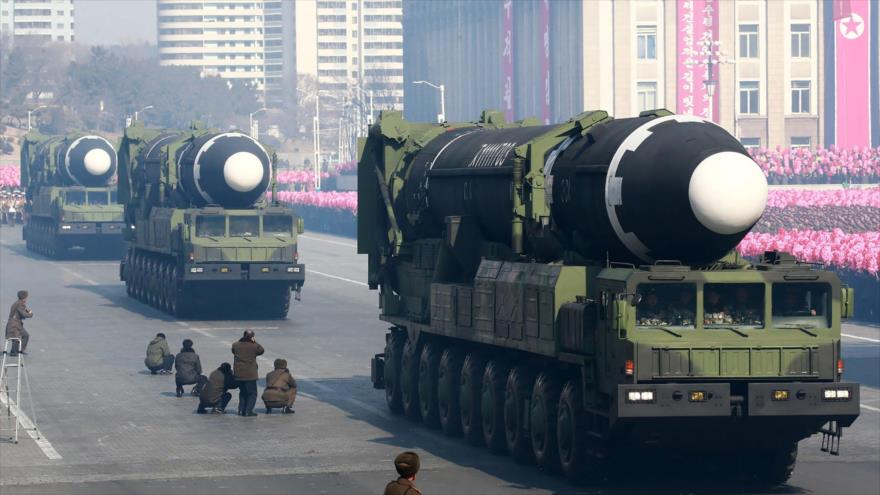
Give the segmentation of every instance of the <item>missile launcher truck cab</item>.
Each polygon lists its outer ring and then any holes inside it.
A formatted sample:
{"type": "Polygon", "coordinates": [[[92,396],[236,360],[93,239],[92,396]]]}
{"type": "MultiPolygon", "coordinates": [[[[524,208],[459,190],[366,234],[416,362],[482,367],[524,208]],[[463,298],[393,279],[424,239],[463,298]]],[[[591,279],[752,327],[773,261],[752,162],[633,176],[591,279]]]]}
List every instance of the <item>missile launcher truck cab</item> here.
{"type": "Polygon", "coordinates": [[[129,295],[177,316],[233,314],[269,318],[285,318],[288,312],[292,290],[298,297],[306,276],[304,266],[298,259],[297,235],[303,232],[303,222],[293,211],[275,200],[275,156],[262,144],[243,133],[209,130],[196,123],[187,132],[147,129],[137,122],[126,129],[119,151],[119,201],[125,205],[126,235],[131,245],[120,267],[120,274],[129,295]]]}
{"type": "Polygon", "coordinates": [[[836,453],[841,431],[859,415],[859,385],[841,381],[840,321],[852,313],[853,290],[842,287],[837,275],[774,251],[748,263],[733,250],[763,213],[767,196],[766,178],[736,139],[711,122],[658,109],[629,119],[611,119],[604,111],[587,112],[557,126],[525,121],[508,124],[500,113],[486,111],[477,123],[418,124],[406,122],[398,112],[384,112],[360,146],[358,251],[369,255],[369,286],[379,290],[380,318],[394,325],[372,363],[373,386],[384,389],[389,408],[408,417],[550,471],[560,470],[573,481],[597,480],[608,475],[607,463],[623,454],[656,446],[663,457],[686,451],[743,468],[741,474],[769,484],[783,483],[793,471],[798,441],[821,431],[826,449],[836,453]]]}
{"type": "Polygon", "coordinates": [[[21,185],[26,191],[26,220],[22,233],[27,249],[52,257],[63,257],[81,254],[119,258],[124,251],[122,207],[116,204],[116,187],[111,183],[118,167],[114,147],[103,137],[83,133],[49,136],[32,131],[25,136],[21,151],[21,185]]]}

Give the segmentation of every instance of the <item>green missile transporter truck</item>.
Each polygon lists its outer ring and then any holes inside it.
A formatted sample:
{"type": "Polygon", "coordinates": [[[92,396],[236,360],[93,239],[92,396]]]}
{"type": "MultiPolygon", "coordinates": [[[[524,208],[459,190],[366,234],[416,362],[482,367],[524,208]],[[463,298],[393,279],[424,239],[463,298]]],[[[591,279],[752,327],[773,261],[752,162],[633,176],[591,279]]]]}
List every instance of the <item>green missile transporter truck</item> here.
{"type": "Polygon", "coordinates": [[[112,145],[103,137],[81,133],[50,136],[32,130],[26,135],[21,147],[21,184],[26,192],[25,224],[21,233],[29,250],[53,257],[64,257],[77,254],[117,257],[124,251],[122,207],[116,204],[116,188],[111,182],[116,172],[116,154],[112,145]]]}
{"type": "Polygon", "coordinates": [[[284,318],[288,313],[292,291],[299,297],[305,276],[304,265],[298,261],[297,235],[303,231],[302,221],[292,210],[275,201],[275,156],[263,145],[245,134],[204,129],[198,124],[184,132],[149,129],[136,122],[127,128],[119,149],[119,200],[125,207],[126,236],[131,246],[120,266],[120,274],[129,295],[179,317],[188,317],[197,313],[212,316],[227,313],[264,318],[284,318]],[[271,188],[271,198],[264,195],[271,188]]]}
{"type": "Polygon", "coordinates": [[[763,483],[783,483],[793,471],[799,440],[821,432],[824,450],[837,453],[842,428],[851,425],[859,413],[859,384],[842,381],[841,319],[853,314],[853,294],[833,273],[773,251],[751,263],[739,257],[733,249],[760,218],[767,200],[767,181],[739,142],[716,124],[658,109],[633,118],[613,119],[603,111],[585,112],[560,125],[544,125],[528,120],[508,124],[501,113],[486,111],[477,123],[407,123],[398,112],[384,112],[360,146],[358,251],[369,256],[369,287],[379,290],[380,318],[392,325],[383,351],[372,360],[373,386],[384,390],[388,408],[411,419],[549,471],[560,470],[573,481],[596,481],[609,475],[608,462],[655,447],[662,457],[691,452],[763,483]]]}

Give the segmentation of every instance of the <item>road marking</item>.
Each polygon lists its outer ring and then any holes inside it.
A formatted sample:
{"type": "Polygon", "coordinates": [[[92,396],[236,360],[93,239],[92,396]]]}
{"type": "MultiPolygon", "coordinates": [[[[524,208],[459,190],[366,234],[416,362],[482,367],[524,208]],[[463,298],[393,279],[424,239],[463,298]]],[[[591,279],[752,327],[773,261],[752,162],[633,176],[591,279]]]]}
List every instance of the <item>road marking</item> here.
{"type": "Polygon", "coordinates": [[[99,285],[98,283],[83,275],[63,265],[58,264],[56,263],[52,263],[57,266],[63,271],[67,272],[75,277],[80,279],[90,285],[95,286],[99,285]]]}
{"type": "Polygon", "coordinates": [[[245,329],[256,330],[277,330],[281,327],[274,326],[256,327],[243,325],[239,327],[189,327],[189,329],[195,331],[199,332],[204,331],[220,331],[241,330],[245,329]]]}
{"type": "Polygon", "coordinates": [[[357,245],[355,244],[329,240],[311,236],[305,235],[299,235],[300,238],[319,241],[320,242],[348,247],[357,248],[357,245]]]}
{"type": "Polygon", "coordinates": [[[361,286],[368,287],[368,284],[363,282],[338,276],[325,273],[321,272],[311,269],[306,272],[321,276],[354,284],[361,286]]]}
{"type": "Polygon", "coordinates": [[[880,408],[875,407],[866,405],[864,404],[860,404],[860,407],[870,411],[876,412],[880,412],[880,408]]]}
{"type": "Polygon", "coordinates": [[[5,391],[0,391],[0,402],[5,407],[9,407],[13,417],[17,419],[21,426],[35,442],[48,459],[53,460],[59,460],[63,458],[55,449],[49,441],[42,435],[34,424],[26,414],[16,405],[10,405],[7,401],[5,391]]]}
{"type": "Polygon", "coordinates": [[[880,339],[876,339],[865,337],[849,334],[845,333],[841,333],[842,336],[847,338],[866,341],[876,343],[880,343],[880,339]]]}

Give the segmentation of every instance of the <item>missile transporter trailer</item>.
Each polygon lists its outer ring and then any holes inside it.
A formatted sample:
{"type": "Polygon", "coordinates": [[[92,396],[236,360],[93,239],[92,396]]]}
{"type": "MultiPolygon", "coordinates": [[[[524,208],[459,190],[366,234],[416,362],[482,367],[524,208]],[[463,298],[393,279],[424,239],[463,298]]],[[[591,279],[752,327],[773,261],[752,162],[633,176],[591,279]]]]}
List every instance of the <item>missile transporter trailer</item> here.
{"type": "Polygon", "coordinates": [[[840,320],[852,312],[853,293],[834,274],[797,261],[784,253],[769,253],[752,265],[732,251],[763,213],[768,191],[764,176],[739,143],[723,129],[702,119],[655,110],[635,118],[613,119],[602,111],[586,112],[560,125],[543,125],[527,120],[509,124],[500,113],[486,111],[477,123],[418,124],[406,122],[398,112],[385,112],[360,145],[358,251],[369,255],[369,287],[379,290],[380,318],[392,325],[383,351],[372,360],[373,386],[384,389],[388,408],[427,425],[549,471],[560,470],[573,481],[598,480],[608,475],[609,461],[656,446],[664,456],[690,451],[767,484],[783,483],[793,470],[799,440],[822,431],[828,450],[836,453],[842,428],[851,424],[859,414],[859,384],[841,382],[840,320]]]}
{"type": "Polygon", "coordinates": [[[179,317],[206,315],[213,317],[226,314],[264,318],[285,318],[289,309],[292,290],[299,297],[305,274],[304,265],[298,262],[297,235],[303,231],[302,220],[274,199],[275,175],[274,155],[265,146],[243,133],[208,130],[197,124],[185,132],[147,129],[136,123],[126,129],[119,151],[119,199],[125,206],[126,235],[131,245],[120,266],[120,277],[129,295],[179,317]],[[271,185],[272,199],[264,197],[271,185]]]}
{"type": "Polygon", "coordinates": [[[123,208],[116,203],[116,188],[111,181],[116,172],[117,160],[115,149],[104,137],[82,133],[48,136],[31,130],[26,136],[21,147],[21,185],[26,191],[26,221],[21,234],[28,250],[59,258],[79,254],[118,258],[124,253],[125,246],[123,236],[123,208]]]}

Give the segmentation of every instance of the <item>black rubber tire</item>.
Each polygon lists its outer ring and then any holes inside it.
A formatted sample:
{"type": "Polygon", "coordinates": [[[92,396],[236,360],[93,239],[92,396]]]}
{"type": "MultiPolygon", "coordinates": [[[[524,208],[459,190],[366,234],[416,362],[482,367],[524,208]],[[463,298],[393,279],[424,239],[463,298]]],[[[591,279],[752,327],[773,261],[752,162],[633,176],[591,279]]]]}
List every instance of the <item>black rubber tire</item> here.
{"type": "Polygon", "coordinates": [[[474,353],[468,353],[463,361],[459,389],[459,407],[462,433],[467,441],[473,445],[481,445],[485,442],[482,435],[481,404],[482,377],[485,369],[485,363],[482,357],[474,353]]]}
{"type": "Polygon", "coordinates": [[[528,415],[526,408],[530,401],[533,384],[532,375],[525,366],[519,366],[511,369],[508,375],[506,384],[504,410],[505,430],[505,435],[508,451],[516,462],[522,464],[534,464],[534,456],[532,450],[527,421],[528,415]]]}
{"type": "Polygon", "coordinates": [[[562,472],[571,483],[581,484],[587,479],[595,477],[597,473],[592,472],[590,468],[596,466],[587,449],[587,436],[586,417],[584,409],[580,382],[576,380],[568,380],[565,384],[560,395],[557,410],[556,428],[559,464],[562,472]]]}
{"type": "Polygon", "coordinates": [[[505,431],[504,410],[506,382],[509,369],[503,361],[492,360],[487,364],[483,375],[481,395],[481,413],[483,436],[487,448],[494,454],[502,455],[507,453],[507,447],[505,431]]]}
{"type": "Polygon", "coordinates": [[[441,354],[441,350],[438,345],[427,342],[422,348],[419,361],[418,378],[418,392],[421,418],[427,427],[435,429],[440,427],[438,404],[438,383],[439,365],[441,354]]]}
{"type": "Polygon", "coordinates": [[[461,421],[459,404],[462,361],[462,352],[453,347],[448,347],[443,352],[439,363],[438,374],[438,418],[442,429],[446,435],[453,437],[462,436],[461,421]]]}
{"type": "Polygon", "coordinates": [[[530,417],[530,435],[533,453],[536,463],[541,470],[550,473],[555,473],[559,471],[559,465],[556,428],[557,408],[559,397],[559,386],[556,378],[550,374],[542,372],[537,378],[532,391],[530,417]]]}
{"type": "Polygon", "coordinates": [[[418,345],[413,343],[408,337],[403,349],[401,363],[401,385],[402,399],[404,412],[407,418],[413,421],[421,421],[421,415],[418,390],[418,374],[420,351],[418,345]]]}
{"type": "Polygon", "coordinates": [[[752,460],[749,464],[749,471],[754,482],[762,486],[772,487],[786,483],[792,474],[796,464],[798,451],[798,442],[787,442],[777,447],[761,449],[753,453],[752,460]]]}
{"type": "Polygon", "coordinates": [[[406,332],[397,330],[399,331],[393,331],[386,336],[384,376],[386,403],[392,413],[399,414],[403,412],[401,384],[401,360],[403,348],[406,340],[406,332]]]}

